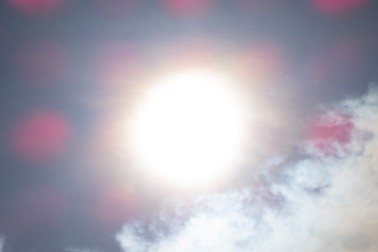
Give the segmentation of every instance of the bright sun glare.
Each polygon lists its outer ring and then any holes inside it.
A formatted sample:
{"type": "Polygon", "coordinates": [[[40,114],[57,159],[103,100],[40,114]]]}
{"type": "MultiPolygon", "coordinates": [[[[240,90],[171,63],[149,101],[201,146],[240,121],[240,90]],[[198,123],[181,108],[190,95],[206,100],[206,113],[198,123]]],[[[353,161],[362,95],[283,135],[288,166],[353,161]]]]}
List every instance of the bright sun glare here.
{"type": "Polygon", "coordinates": [[[186,71],[167,77],[150,89],[142,98],[133,118],[132,137],[133,148],[138,159],[147,170],[148,174],[174,186],[189,188],[205,186],[227,175],[240,155],[245,123],[244,119],[245,115],[241,95],[227,78],[221,74],[203,71],[186,71]]]}

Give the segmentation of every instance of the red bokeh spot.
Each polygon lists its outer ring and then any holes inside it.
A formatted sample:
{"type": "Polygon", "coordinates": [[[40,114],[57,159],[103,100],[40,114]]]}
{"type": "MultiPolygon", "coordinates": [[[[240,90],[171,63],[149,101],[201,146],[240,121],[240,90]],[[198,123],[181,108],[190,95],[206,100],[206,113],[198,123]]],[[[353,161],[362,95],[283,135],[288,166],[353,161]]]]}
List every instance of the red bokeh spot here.
{"type": "Polygon", "coordinates": [[[56,11],[62,7],[65,3],[65,0],[8,0],[9,4],[19,11],[20,12],[26,14],[39,15],[43,15],[50,14],[56,11]]]}
{"type": "Polygon", "coordinates": [[[176,15],[181,16],[190,16],[204,13],[205,12],[210,10],[213,5],[213,0],[163,0],[163,3],[167,10],[176,15]]]}
{"type": "Polygon", "coordinates": [[[327,14],[334,15],[346,14],[360,9],[364,7],[369,4],[370,0],[313,0],[313,5],[320,11],[327,14]]]}
{"type": "Polygon", "coordinates": [[[352,131],[355,127],[351,117],[347,115],[340,113],[334,113],[328,114],[321,115],[313,121],[309,132],[309,136],[310,140],[314,143],[315,148],[323,154],[331,155],[336,153],[335,145],[342,147],[349,143],[351,139],[351,135],[352,131]]]}
{"type": "Polygon", "coordinates": [[[93,220],[104,228],[118,228],[125,223],[125,221],[135,215],[137,211],[137,203],[135,197],[129,189],[124,187],[108,187],[100,191],[96,198],[92,207],[92,216],[93,220]]]}
{"type": "Polygon", "coordinates": [[[41,41],[37,42],[33,42],[22,47],[20,47],[15,56],[15,70],[21,79],[29,84],[37,86],[44,86],[54,84],[63,80],[67,76],[68,70],[68,58],[63,47],[58,44],[46,41],[41,41]]]}
{"type": "Polygon", "coordinates": [[[339,82],[347,82],[350,77],[358,74],[362,66],[365,56],[364,45],[359,41],[348,39],[343,39],[345,40],[336,41],[322,50],[316,53],[310,60],[309,68],[310,78],[318,81],[322,83],[339,82]]]}
{"type": "Polygon", "coordinates": [[[215,61],[219,60],[222,51],[218,48],[216,44],[210,41],[199,39],[186,39],[184,40],[180,40],[170,44],[167,51],[162,53],[164,55],[168,55],[167,59],[168,58],[172,60],[172,62],[170,62],[166,65],[171,65],[179,68],[182,64],[184,68],[190,65],[194,65],[196,68],[200,65],[212,65],[215,61]]]}
{"type": "Polygon", "coordinates": [[[125,43],[120,42],[120,43],[114,42],[116,43],[110,43],[100,48],[97,53],[95,61],[95,65],[96,73],[99,74],[98,79],[103,84],[109,87],[121,87],[126,85],[130,83],[136,76],[139,70],[139,67],[141,63],[141,59],[140,55],[135,46],[125,43]]]}
{"type": "Polygon", "coordinates": [[[52,158],[56,157],[64,151],[70,139],[70,126],[66,119],[57,112],[50,110],[46,110],[44,111],[38,111],[27,115],[19,120],[12,135],[11,144],[18,157],[19,157],[27,161],[38,162],[50,160],[52,158]]]}
{"type": "Polygon", "coordinates": [[[13,221],[12,225],[17,232],[33,232],[50,227],[62,219],[67,210],[68,206],[67,198],[61,191],[56,188],[48,186],[50,187],[46,187],[34,188],[24,193],[16,203],[12,221],[13,221]]]}
{"type": "Polygon", "coordinates": [[[283,49],[278,45],[272,42],[268,41],[267,42],[253,45],[244,52],[242,56],[244,59],[244,65],[247,69],[247,73],[249,73],[253,79],[253,80],[266,81],[279,76],[283,73],[285,66],[285,59],[283,49]]]}

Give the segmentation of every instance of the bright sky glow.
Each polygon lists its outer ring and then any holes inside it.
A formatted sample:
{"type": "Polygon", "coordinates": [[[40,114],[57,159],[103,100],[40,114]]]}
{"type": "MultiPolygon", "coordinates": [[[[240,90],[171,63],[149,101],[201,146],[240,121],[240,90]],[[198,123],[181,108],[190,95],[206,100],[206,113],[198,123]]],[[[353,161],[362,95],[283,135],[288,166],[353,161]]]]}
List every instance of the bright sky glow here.
{"type": "Polygon", "coordinates": [[[133,148],[138,159],[146,169],[147,175],[154,176],[171,185],[186,188],[193,188],[205,186],[227,175],[234,166],[241,153],[241,146],[246,125],[243,101],[240,93],[229,79],[221,74],[203,71],[186,71],[168,77],[159,82],[145,94],[140,103],[133,118],[132,137],[133,148]]]}

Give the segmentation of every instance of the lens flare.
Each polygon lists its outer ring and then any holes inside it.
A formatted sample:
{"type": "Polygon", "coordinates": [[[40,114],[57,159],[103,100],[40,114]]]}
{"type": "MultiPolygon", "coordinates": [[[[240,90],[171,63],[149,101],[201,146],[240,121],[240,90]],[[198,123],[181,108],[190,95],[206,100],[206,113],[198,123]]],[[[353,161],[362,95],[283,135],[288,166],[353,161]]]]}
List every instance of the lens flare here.
{"type": "Polygon", "coordinates": [[[202,71],[187,71],[169,77],[149,90],[142,98],[133,118],[131,138],[136,157],[147,170],[148,174],[154,176],[158,179],[171,185],[188,188],[193,188],[205,186],[227,175],[240,156],[245,124],[245,115],[243,100],[230,80],[220,74],[202,71]]]}

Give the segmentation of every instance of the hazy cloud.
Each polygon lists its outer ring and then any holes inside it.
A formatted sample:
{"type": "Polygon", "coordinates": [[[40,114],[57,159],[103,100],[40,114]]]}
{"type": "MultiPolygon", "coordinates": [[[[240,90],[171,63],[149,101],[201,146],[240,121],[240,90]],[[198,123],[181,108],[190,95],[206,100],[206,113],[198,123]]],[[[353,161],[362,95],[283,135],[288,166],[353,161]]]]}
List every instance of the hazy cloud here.
{"type": "Polygon", "coordinates": [[[0,252],[4,252],[5,237],[0,235],[0,252]]]}
{"type": "Polygon", "coordinates": [[[350,142],[341,144],[336,141],[332,144],[337,153],[332,155],[318,152],[311,142],[304,143],[301,147],[306,157],[292,162],[282,162],[279,171],[267,168],[262,176],[267,185],[257,190],[255,185],[236,191],[231,191],[199,199],[194,204],[173,203],[174,212],[173,216],[168,210],[162,210],[160,216],[150,221],[142,221],[126,224],[121,232],[116,237],[125,252],[131,251],[166,252],[206,252],[210,251],[225,252],[270,252],[275,251],[288,252],[297,251],[318,252],[322,251],[345,252],[353,251],[368,252],[378,251],[378,178],[378,89],[372,89],[367,95],[359,99],[349,100],[329,108],[330,114],[334,111],[341,111],[350,115],[355,126],[350,142]]]}
{"type": "Polygon", "coordinates": [[[98,252],[98,250],[94,249],[86,248],[70,247],[68,247],[63,251],[68,252],[98,252]]]}

